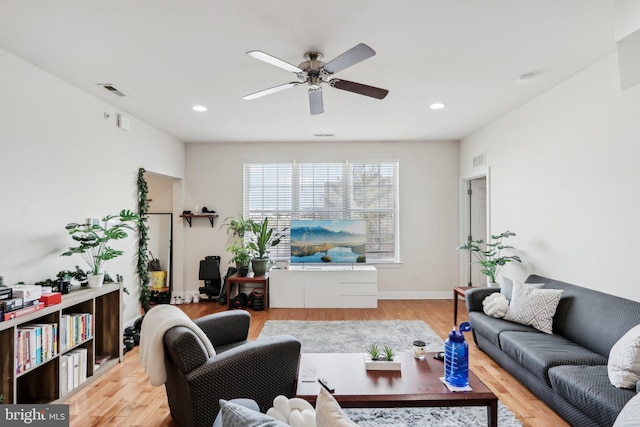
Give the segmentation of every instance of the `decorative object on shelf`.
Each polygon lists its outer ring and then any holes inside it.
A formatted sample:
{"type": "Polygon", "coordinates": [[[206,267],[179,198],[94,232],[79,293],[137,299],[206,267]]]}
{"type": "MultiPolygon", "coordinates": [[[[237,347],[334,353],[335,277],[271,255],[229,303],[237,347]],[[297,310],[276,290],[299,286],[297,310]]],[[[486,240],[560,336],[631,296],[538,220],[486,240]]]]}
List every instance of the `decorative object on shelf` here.
{"type": "Polygon", "coordinates": [[[202,213],[205,214],[216,214],[216,211],[214,210],[210,210],[206,207],[203,207],[202,209],[202,213]]]}
{"type": "Polygon", "coordinates": [[[76,247],[70,247],[68,251],[64,252],[61,256],[70,256],[79,253],[91,268],[87,276],[89,283],[89,287],[101,287],[105,276],[102,268],[105,262],[115,258],[123,254],[123,251],[114,249],[107,245],[112,241],[123,239],[129,236],[125,230],[130,230],[135,231],[135,226],[138,222],[139,216],[132,211],[124,209],[117,215],[108,215],[101,219],[100,223],[83,224],[73,223],[68,224],[65,228],[74,240],[80,244],[76,247]],[[114,220],[119,221],[114,224],[114,220]]]}
{"type": "Polygon", "coordinates": [[[396,359],[396,354],[390,346],[386,345],[382,348],[375,344],[371,344],[366,350],[368,354],[365,357],[365,366],[366,370],[401,370],[401,362],[396,359]]]}
{"type": "Polygon", "coordinates": [[[466,243],[457,247],[456,250],[463,250],[473,254],[479,264],[484,268],[480,272],[487,276],[489,286],[498,286],[496,283],[496,277],[503,266],[511,262],[521,262],[520,257],[514,255],[510,256],[501,255],[504,249],[515,249],[511,246],[503,245],[503,239],[517,235],[509,230],[497,235],[491,235],[491,241],[485,243],[483,239],[477,240],[470,240],[466,243]],[[482,246],[484,243],[484,250],[482,246]]]}
{"type": "Polygon", "coordinates": [[[139,218],[138,235],[139,239],[137,259],[137,269],[140,280],[139,290],[140,294],[139,300],[145,313],[150,310],[151,291],[149,290],[149,286],[150,279],[148,273],[148,245],[149,237],[148,232],[149,228],[146,224],[149,219],[148,214],[150,198],[148,200],[148,186],[144,177],[145,169],[139,167],[137,183],[138,191],[138,214],[139,218]]]}
{"type": "Polygon", "coordinates": [[[261,222],[252,221],[252,227],[253,239],[248,243],[250,248],[254,254],[252,261],[252,267],[255,275],[258,276],[266,274],[268,262],[270,261],[268,255],[268,249],[277,246],[284,236],[283,232],[286,231],[286,228],[280,231],[277,231],[273,228],[269,227],[268,218],[266,218],[261,222]]]}

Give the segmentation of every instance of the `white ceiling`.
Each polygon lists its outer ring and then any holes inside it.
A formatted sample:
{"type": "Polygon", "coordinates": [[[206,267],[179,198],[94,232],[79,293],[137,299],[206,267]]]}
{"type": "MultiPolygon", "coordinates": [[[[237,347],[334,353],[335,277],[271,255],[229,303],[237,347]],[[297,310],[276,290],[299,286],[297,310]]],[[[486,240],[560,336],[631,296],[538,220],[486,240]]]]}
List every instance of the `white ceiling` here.
{"type": "Polygon", "coordinates": [[[0,0],[0,47],[185,142],[254,141],[319,141],[312,133],[335,133],[334,141],[376,141],[460,139],[529,100],[615,50],[612,0],[286,0],[0,0]],[[327,62],[362,41],[374,49],[377,55],[338,73],[337,77],[387,89],[391,92],[383,101],[324,86],[324,114],[311,117],[304,85],[248,102],[241,96],[296,79],[293,74],[245,55],[248,50],[261,50],[297,66],[307,50],[322,51],[327,62]],[[111,83],[129,96],[121,99],[96,84],[111,83]],[[516,84],[517,76],[532,72],[538,76],[527,84],[516,84]],[[446,102],[447,108],[436,112],[428,109],[432,101],[446,102]],[[190,108],[197,103],[208,107],[207,113],[196,113],[190,108]]]}

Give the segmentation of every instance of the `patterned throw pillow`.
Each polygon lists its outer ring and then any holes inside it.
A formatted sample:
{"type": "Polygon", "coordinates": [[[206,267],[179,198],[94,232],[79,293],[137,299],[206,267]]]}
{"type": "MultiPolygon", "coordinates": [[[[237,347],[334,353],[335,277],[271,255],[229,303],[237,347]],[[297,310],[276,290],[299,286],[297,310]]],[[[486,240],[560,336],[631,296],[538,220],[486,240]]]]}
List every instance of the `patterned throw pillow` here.
{"type": "Polygon", "coordinates": [[[512,296],[508,311],[504,317],[507,320],[526,325],[530,325],[539,330],[548,334],[552,334],[553,319],[563,290],[549,289],[537,289],[526,285],[519,281],[514,280],[512,296]]]}
{"type": "Polygon", "coordinates": [[[610,380],[613,385],[619,388],[626,388],[635,389],[637,380],[640,380],[640,324],[631,329],[616,342],[610,351],[608,362],[608,375],[610,380]]]}

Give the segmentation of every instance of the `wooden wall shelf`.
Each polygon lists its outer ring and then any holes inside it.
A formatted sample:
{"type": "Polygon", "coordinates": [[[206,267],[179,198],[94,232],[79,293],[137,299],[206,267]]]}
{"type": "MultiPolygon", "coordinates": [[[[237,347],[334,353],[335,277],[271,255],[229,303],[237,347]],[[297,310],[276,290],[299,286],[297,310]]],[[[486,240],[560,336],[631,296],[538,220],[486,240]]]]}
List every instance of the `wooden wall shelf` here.
{"type": "Polygon", "coordinates": [[[213,227],[214,223],[214,219],[218,217],[218,214],[195,214],[197,215],[191,214],[181,214],[180,217],[185,219],[191,228],[192,224],[192,219],[195,218],[208,218],[210,222],[212,227],[213,227]]]}

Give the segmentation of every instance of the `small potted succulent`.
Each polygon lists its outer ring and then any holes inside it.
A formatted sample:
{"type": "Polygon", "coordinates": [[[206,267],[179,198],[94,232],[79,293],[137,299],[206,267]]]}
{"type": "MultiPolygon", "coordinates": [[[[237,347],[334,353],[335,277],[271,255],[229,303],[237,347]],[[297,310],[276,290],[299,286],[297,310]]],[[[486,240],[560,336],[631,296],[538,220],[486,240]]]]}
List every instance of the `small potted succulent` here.
{"type": "Polygon", "coordinates": [[[71,223],[67,225],[66,229],[74,241],[78,242],[78,246],[69,248],[69,250],[61,254],[61,256],[71,256],[75,254],[80,254],[90,267],[87,276],[89,287],[101,287],[104,280],[104,272],[102,268],[105,262],[122,255],[123,251],[114,249],[109,246],[110,242],[128,237],[127,230],[135,231],[139,220],[139,215],[129,210],[123,210],[117,215],[107,215],[98,223],[83,224],[71,223]]]}
{"type": "Polygon", "coordinates": [[[367,354],[365,357],[365,366],[367,370],[401,370],[401,365],[400,361],[396,359],[396,355],[393,349],[387,345],[381,347],[375,344],[373,344],[366,348],[367,354]]]}

